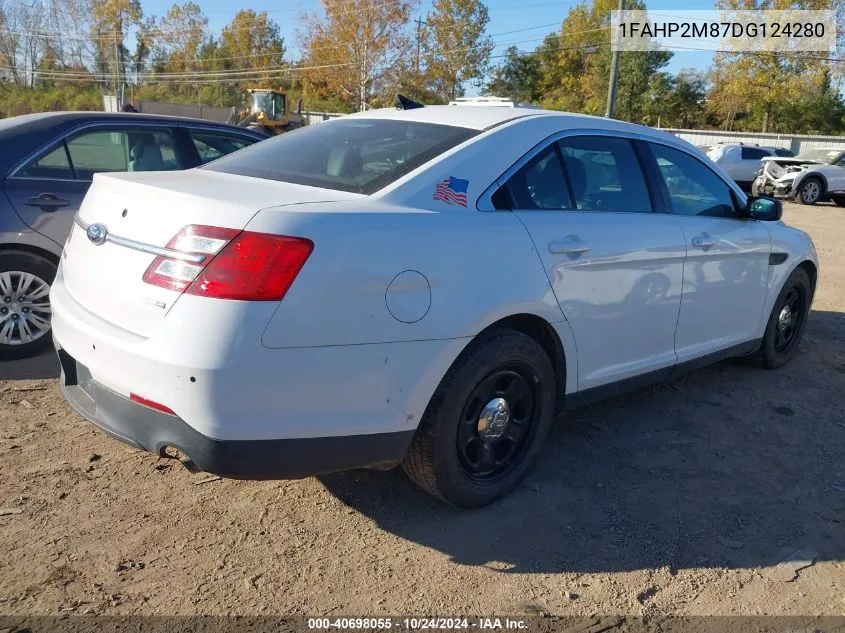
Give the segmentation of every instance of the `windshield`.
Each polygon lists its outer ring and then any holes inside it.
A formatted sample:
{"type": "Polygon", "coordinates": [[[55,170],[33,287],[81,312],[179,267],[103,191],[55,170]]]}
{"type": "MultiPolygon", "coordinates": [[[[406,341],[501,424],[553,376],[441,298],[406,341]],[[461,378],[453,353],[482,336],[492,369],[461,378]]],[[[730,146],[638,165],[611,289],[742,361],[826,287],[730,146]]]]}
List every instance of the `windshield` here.
{"type": "Polygon", "coordinates": [[[796,158],[807,160],[811,160],[832,163],[842,154],[842,150],[826,149],[812,149],[801,152],[796,158]]]}
{"type": "Polygon", "coordinates": [[[363,119],[351,118],[313,124],[259,143],[217,160],[202,169],[370,195],[428,161],[477,134],[476,130],[442,125],[384,119],[363,119]]]}

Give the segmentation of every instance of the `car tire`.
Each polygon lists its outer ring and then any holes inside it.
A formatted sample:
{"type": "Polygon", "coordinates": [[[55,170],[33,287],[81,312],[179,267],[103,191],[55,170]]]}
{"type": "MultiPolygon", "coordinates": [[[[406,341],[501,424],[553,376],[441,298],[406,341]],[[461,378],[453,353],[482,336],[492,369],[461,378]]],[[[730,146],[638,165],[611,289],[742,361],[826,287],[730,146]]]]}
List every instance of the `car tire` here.
{"type": "Polygon", "coordinates": [[[834,203],[838,206],[841,207],[845,207],[845,197],[841,196],[838,196],[833,198],[834,203]]]}
{"type": "Polygon", "coordinates": [[[50,286],[56,277],[57,267],[53,262],[37,254],[21,251],[2,251],[0,255],[0,359],[17,359],[35,355],[43,351],[51,345],[49,294],[50,286]]]}
{"type": "Polygon", "coordinates": [[[517,331],[502,328],[483,335],[471,343],[449,370],[434,393],[403,461],[403,469],[419,487],[443,501],[465,508],[476,508],[489,504],[512,490],[530,467],[541,447],[555,416],[556,384],[553,366],[546,352],[535,340],[517,331]]]}
{"type": "Polygon", "coordinates": [[[786,364],[796,353],[805,329],[813,291],[808,273],[802,268],[798,268],[789,277],[778,295],[768,321],[761,346],[754,358],[755,363],[762,368],[775,369],[786,364]]]}
{"type": "Polygon", "coordinates": [[[824,187],[822,182],[819,178],[813,177],[808,177],[800,184],[795,197],[795,202],[806,205],[813,205],[821,200],[824,192],[824,187]]]}

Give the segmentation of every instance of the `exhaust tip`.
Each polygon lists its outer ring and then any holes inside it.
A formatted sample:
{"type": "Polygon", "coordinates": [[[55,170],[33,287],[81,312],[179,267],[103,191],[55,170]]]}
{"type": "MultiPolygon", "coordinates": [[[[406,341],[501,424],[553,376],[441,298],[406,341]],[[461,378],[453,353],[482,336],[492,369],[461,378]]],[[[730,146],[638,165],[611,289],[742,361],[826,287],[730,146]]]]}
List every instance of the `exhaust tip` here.
{"type": "Polygon", "coordinates": [[[166,446],[161,449],[160,454],[161,458],[175,459],[179,461],[187,470],[193,474],[203,472],[189,456],[179,449],[171,446],[166,446]]]}

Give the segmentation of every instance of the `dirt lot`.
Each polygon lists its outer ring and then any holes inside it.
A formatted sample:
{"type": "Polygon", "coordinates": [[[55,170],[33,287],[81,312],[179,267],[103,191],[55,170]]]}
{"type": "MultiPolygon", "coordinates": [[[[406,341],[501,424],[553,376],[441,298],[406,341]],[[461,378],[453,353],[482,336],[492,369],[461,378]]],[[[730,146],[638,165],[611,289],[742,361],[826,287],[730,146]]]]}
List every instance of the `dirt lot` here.
{"type": "Polygon", "coordinates": [[[0,365],[0,606],[0,613],[21,615],[72,613],[111,614],[537,614],[811,614],[845,615],[845,279],[845,210],[827,204],[810,208],[790,206],[785,219],[813,234],[821,257],[822,277],[801,353],[787,369],[771,373],[728,361],[682,379],[577,412],[561,419],[531,476],[513,495],[495,506],[469,513],[441,505],[415,489],[400,471],[349,473],[292,482],[214,481],[110,440],[67,408],[56,385],[57,368],[52,356],[0,365]],[[798,573],[776,564],[790,555],[816,560],[798,573]]]}

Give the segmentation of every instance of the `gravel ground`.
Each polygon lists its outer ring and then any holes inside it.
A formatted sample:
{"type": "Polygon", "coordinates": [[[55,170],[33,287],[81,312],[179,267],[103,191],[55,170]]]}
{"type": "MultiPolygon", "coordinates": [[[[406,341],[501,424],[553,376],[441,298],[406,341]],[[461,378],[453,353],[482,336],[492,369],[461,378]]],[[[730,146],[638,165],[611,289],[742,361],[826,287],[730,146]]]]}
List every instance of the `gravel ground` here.
{"type": "Polygon", "coordinates": [[[109,439],[66,407],[57,385],[58,368],[52,356],[0,364],[0,549],[0,614],[305,614],[368,615],[417,614],[460,615],[485,613],[587,615],[744,614],[845,615],[845,239],[845,210],[826,204],[811,208],[788,205],[785,220],[812,233],[822,262],[820,285],[800,354],[786,369],[771,373],[732,360],[561,418],[530,477],[514,494],[494,506],[470,513],[447,507],[422,494],[399,472],[354,472],[298,481],[240,482],[190,474],[174,461],[162,460],[109,439]],[[779,562],[790,557],[815,561],[800,571],[779,562]]]}

